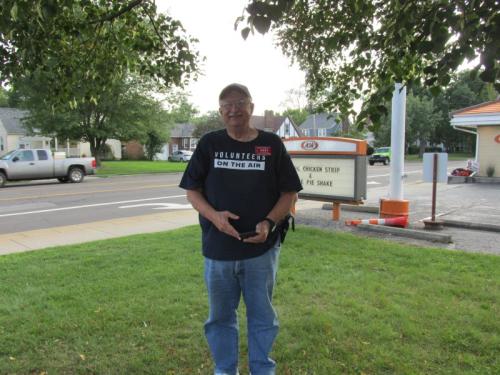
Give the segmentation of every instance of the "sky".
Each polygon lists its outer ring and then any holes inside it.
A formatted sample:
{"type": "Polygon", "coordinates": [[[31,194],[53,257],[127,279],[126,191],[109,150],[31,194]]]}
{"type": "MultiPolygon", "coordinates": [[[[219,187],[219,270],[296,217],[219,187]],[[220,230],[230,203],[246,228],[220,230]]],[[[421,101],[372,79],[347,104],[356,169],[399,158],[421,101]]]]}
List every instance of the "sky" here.
{"type": "Polygon", "coordinates": [[[249,89],[255,104],[254,114],[261,115],[267,110],[282,111],[287,98],[286,92],[291,89],[298,89],[304,82],[304,74],[284,56],[279,48],[275,46],[272,35],[250,34],[246,41],[241,36],[240,31],[234,31],[234,23],[237,17],[241,15],[248,0],[218,0],[214,1],[200,0],[157,0],[156,4],[159,12],[166,12],[182,23],[188,34],[198,39],[199,43],[195,47],[206,60],[202,66],[202,72],[197,81],[191,83],[186,89],[191,95],[190,100],[202,113],[218,109],[218,96],[221,90],[227,85],[234,82],[245,84],[249,89]]]}

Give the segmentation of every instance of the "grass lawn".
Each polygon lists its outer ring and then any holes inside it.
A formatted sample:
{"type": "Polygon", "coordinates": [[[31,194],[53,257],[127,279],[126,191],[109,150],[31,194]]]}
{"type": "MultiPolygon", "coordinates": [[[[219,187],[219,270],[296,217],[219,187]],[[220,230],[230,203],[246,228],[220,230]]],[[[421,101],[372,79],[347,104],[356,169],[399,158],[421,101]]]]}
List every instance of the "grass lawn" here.
{"type": "MultiPolygon", "coordinates": [[[[448,154],[448,160],[453,160],[458,161],[463,160],[465,161],[469,159],[474,159],[474,157],[476,156],[465,153],[452,153],[448,154]]],[[[422,157],[420,159],[418,154],[414,154],[410,155],[405,155],[405,160],[410,161],[422,161],[422,157]]]]}
{"type": "MultiPolygon", "coordinates": [[[[289,234],[281,255],[275,303],[280,319],[281,329],[272,355],[278,362],[278,374],[500,374],[500,257],[421,248],[303,227],[299,227],[297,232],[289,234]]],[[[210,374],[211,363],[202,327],[207,312],[198,227],[193,226],[170,232],[137,236],[0,257],[0,374],[210,374]]],[[[241,341],[242,374],[247,374],[246,345],[244,337],[241,341]]]]}
{"type": "Polygon", "coordinates": [[[103,176],[110,175],[125,175],[130,174],[153,173],[182,172],[186,169],[187,163],[162,161],[103,161],[101,166],[97,171],[97,175],[103,176]]]}

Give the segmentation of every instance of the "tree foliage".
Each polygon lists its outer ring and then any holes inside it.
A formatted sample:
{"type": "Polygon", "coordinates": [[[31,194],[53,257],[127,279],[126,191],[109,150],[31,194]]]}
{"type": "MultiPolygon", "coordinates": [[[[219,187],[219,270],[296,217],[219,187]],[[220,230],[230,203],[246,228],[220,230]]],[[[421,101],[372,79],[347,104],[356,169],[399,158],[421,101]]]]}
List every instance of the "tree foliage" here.
{"type": "Polygon", "coordinates": [[[9,107],[9,95],[7,90],[0,86],[0,107],[9,107]]]}
{"type": "Polygon", "coordinates": [[[163,147],[166,142],[166,138],[165,133],[158,129],[153,128],[148,131],[146,135],[145,150],[145,155],[148,160],[153,160],[157,153],[160,153],[163,147]]]}
{"type": "Polygon", "coordinates": [[[173,91],[168,94],[165,101],[167,108],[167,115],[169,120],[172,124],[183,123],[188,123],[194,120],[199,111],[189,100],[188,94],[182,91],[173,91]]]}
{"type": "Polygon", "coordinates": [[[190,45],[196,41],[186,36],[180,22],[162,14],[157,14],[154,2],[147,0],[135,0],[127,2],[108,0],[36,0],[30,1],[4,0],[0,9],[0,79],[14,83],[18,79],[28,77],[46,81],[47,104],[56,109],[63,105],[74,107],[81,105],[96,104],[103,95],[108,96],[115,86],[131,73],[152,78],[159,85],[166,87],[183,84],[197,72],[198,54],[192,51],[190,45]]]}
{"type": "Polygon", "coordinates": [[[406,109],[406,123],[407,131],[406,144],[414,144],[418,142],[419,146],[419,155],[421,158],[423,154],[431,136],[434,130],[437,126],[438,119],[438,115],[435,110],[433,99],[425,96],[416,96],[411,93],[407,96],[406,109]]]}
{"type": "Polygon", "coordinates": [[[200,138],[205,134],[212,131],[222,129],[224,128],[224,124],[218,111],[211,111],[206,114],[195,119],[195,124],[196,126],[193,132],[193,137],[200,138]]]}
{"type": "Polygon", "coordinates": [[[45,134],[90,142],[92,155],[99,159],[99,152],[109,138],[146,140],[144,135],[152,113],[158,113],[158,104],[147,95],[146,90],[165,89],[184,84],[197,73],[198,53],[192,50],[193,39],[186,35],[180,22],[166,15],[158,14],[153,0],[130,0],[126,2],[109,0],[34,0],[30,1],[14,0],[4,0],[0,9],[0,78],[9,82],[12,86],[22,88],[27,106],[31,113],[29,125],[45,134]],[[149,84],[140,89],[137,77],[143,78],[149,84]]]}
{"type": "Polygon", "coordinates": [[[364,102],[356,122],[360,126],[369,122],[378,125],[382,117],[388,113],[387,104],[391,98],[395,82],[401,82],[411,87],[416,84],[423,84],[434,96],[450,83],[452,75],[463,62],[479,57],[479,63],[472,72],[486,82],[494,83],[496,88],[500,89],[500,8],[498,0],[469,1],[415,1],[377,0],[371,1],[349,0],[250,0],[245,15],[237,19],[237,25],[246,20],[247,26],[240,31],[245,39],[254,29],[263,34],[274,29],[280,48],[305,70],[310,97],[320,101],[325,110],[331,112],[340,111],[344,117],[355,114],[352,105],[353,101],[363,98],[364,102]]]}
{"type": "Polygon", "coordinates": [[[281,104],[281,106],[287,108],[292,108],[302,110],[310,107],[310,103],[308,101],[305,85],[301,84],[298,88],[293,88],[286,91],[286,96],[285,100],[281,104]]]}
{"type": "Polygon", "coordinates": [[[101,154],[108,139],[118,139],[124,141],[132,140],[147,141],[149,133],[153,132],[167,141],[168,118],[163,110],[160,102],[150,97],[145,91],[146,83],[141,80],[129,78],[119,82],[115,82],[113,87],[102,93],[98,101],[82,103],[74,108],[61,106],[57,112],[46,106],[46,97],[43,90],[47,82],[41,79],[31,79],[17,80],[16,90],[22,99],[21,106],[29,111],[30,115],[25,124],[30,133],[51,136],[56,136],[62,140],[66,139],[89,142],[92,155],[96,158],[99,166],[101,154]]]}
{"type": "MultiPolygon", "coordinates": [[[[450,124],[450,113],[456,110],[488,101],[494,100],[498,95],[492,84],[486,83],[477,77],[471,77],[470,71],[466,71],[453,75],[450,84],[438,96],[433,96],[428,87],[414,86],[408,93],[406,109],[406,146],[409,151],[413,151],[414,146],[417,142],[420,146],[418,151],[420,155],[425,151],[426,146],[435,146],[443,144],[447,152],[462,151],[472,151],[475,139],[472,135],[453,129],[450,124]]],[[[375,146],[386,146],[390,144],[390,116],[382,116],[381,125],[375,132],[375,146]]]]}
{"type": "Polygon", "coordinates": [[[286,109],[286,110],[282,112],[281,116],[287,116],[291,118],[294,123],[298,126],[299,126],[306,120],[310,113],[307,109],[289,108],[286,109]]]}

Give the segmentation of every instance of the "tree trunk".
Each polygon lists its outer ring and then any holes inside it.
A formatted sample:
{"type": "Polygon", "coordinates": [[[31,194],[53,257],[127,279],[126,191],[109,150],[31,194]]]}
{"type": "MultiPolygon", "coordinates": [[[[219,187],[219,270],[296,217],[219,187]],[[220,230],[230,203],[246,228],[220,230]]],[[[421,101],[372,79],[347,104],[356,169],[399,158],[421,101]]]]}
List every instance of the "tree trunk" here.
{"type": "Polygon", "coordinates": [[[426,140],[420,139],[419,150],[419,157],[420,159],[423,158],[423,153],[425,152],[426,144],[427,144],[426,140]]]}
{"type": "Polygon", "coordinates": [[[90,143],[91,155],[95,158],[97,167],[98,169],[101,165],[101,162],[99,152],[97,149],[95,144],[94,141],[91,141],[90,143]]]}
{"type": "Polygon", "coordinates": [[[97,167],[98,169],[101,165],[101,153],[102,149],[105,145],[106,139],[95,138],[90,141],[90,147],[92,156],[95,158],[97,167]]]}

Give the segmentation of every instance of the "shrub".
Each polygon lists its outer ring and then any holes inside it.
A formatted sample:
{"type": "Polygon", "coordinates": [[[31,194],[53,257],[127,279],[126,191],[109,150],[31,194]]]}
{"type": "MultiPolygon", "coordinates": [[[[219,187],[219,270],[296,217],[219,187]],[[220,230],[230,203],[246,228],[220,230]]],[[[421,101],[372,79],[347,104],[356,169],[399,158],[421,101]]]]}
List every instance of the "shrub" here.
{"type": "Polygon", "coordinates": [[[415,145],[410,145],[408,148],[408,154],[415,155],[413,154],[418,154],[419,152],[419,147],[415,145]]]}
{"type": "Polygon", "coordinates": [[[487,167],[486,172],[487,176],[489,177],[493,177],[495,173],[495,167],[490,165],[490,166],[487,167]]]}

